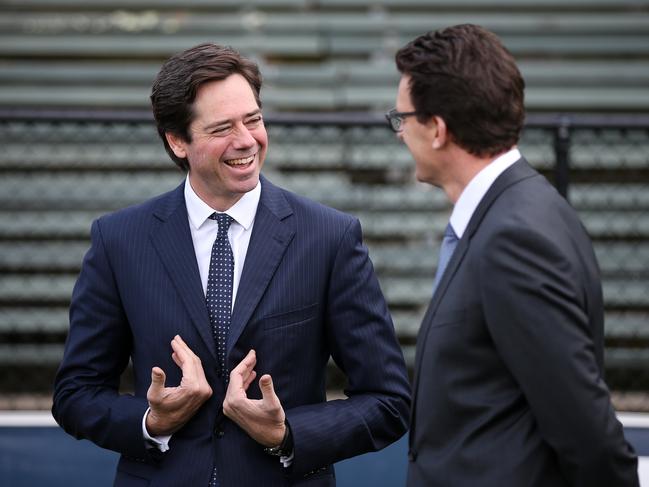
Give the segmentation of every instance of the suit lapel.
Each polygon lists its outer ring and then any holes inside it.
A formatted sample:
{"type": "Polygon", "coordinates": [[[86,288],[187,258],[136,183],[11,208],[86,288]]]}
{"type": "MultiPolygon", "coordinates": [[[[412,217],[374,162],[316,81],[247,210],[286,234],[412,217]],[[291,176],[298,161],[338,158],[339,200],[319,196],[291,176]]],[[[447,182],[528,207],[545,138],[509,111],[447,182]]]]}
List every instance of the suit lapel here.
{"type": "Polygon", "coordinates": [[[192,319],[197,330],[211,354],[216,359],[216,352],[201,282],[190,230],[184,196],[184,181],[179,187],[167,196],[162,198],[154,214],[158,221],[151,232],[151,240],[192,319]]]}
{"type": "Polygon", "coordinates": [[[227,344],[227,353],[230,353],[248,322],[266,289],[295,233],[291,219],[287,218],[293,213],[282,191],[261,176],[262,190],[259,204],[239,286],[237,292],[227,344]]]}
{"type": "MultiPolygon", "coordinates": [[[[426,341],[428,332],[442,297],[445,292],[447,287],[460,264],[468,248],[469,241],[465,233],[458,243],[435,291],[422,321],[417,340],[418,348],[422,348],[426,341]]],[[[417,352],[415,366],[415,387],[422,358],[422,354],[417,352]]]]}

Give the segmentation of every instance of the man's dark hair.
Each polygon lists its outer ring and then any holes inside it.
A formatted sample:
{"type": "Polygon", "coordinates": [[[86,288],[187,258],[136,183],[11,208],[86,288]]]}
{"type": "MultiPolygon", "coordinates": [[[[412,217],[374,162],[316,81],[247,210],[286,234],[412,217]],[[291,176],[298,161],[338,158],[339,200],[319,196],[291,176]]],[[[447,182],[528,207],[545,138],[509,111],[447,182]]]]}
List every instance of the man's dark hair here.
{"type": "Polygon", "coordinates": [[[154,81],[150,97],[156,126],[168,154],[181,169],[188,170],[189,164],[186,158],[180,158],[176,156],[166,140],[165,132],[170,132],[187,142],[192,142],[189,127],[194,118],[193,104],[200,86],[208,82],[222,80],[234,74],[239,74],[247,80],[253,90],[258,106],[261,107],[260,94],[262,81],[258,66],[253,62],[243,57],[232,48],[208,43],[203,43],[173,56],[164,63],[154,81]]]}
{"type": "Polygon", "coordinates": [[[524,81],[511,54],[495,34],[479,26],[468,24],[463,24],[424,34],[415,39],[398,51],[396,55],[397,68],[404,75],[410,75],[410,96],[419,122],[424,123],[434,116],[439,116],[444,120],[455,143],[471,154],[482,157],[494,156],[510,148],[518,142],[525,117],[524,104],[524,81]]]}

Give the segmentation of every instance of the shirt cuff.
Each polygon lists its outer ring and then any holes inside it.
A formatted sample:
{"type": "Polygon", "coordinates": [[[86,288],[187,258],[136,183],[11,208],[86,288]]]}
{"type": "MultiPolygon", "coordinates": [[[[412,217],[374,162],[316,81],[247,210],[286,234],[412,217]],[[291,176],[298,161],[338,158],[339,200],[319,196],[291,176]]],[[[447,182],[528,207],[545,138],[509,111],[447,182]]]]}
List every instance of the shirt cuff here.
{"type": "MultiPolygon", "coordinates": [[[[143,435],[145,442],[147,448],[156,448],[164,453],[169,450],[168,443],[172,435],[163,435],[155,437],[150,436],[146,428],[146,420],[147,416],[150,411],[150,408],[147,408],[143,417],[142,424],[142,429],[143,435]]],[[[291,458],[292,461],[292,455],[291,458]]]]}
{"type": "Polygon", "coordinates": [[[280,461],[285,469],[291,466],[294,458],[294,451],[291,451],[291,454],[288,456],[280,456],[280,461]]]}

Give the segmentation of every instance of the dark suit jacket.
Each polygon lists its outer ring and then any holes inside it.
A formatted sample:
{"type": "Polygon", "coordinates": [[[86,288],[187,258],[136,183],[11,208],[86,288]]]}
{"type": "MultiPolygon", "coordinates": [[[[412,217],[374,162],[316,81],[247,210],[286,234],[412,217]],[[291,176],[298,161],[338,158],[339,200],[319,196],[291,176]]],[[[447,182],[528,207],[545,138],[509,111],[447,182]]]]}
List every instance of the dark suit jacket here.
{"type": "MultiPolygon", "coordinates": [[[[214,343],[190,233],[182,183],[176,190],[144,203],[101,218],[92,225],[92,245],[85,258],[71,299],[69,336],[55,386],[53,415],[68,433],[121,453],[115,485],[207,486],[215,461],[223,487],[303,485],[335,485],[332,463],[368,451],[380,449],[404,434],[409,416],[409,386],[403,357],[356,219],[283,190],[262,178],[261,197],[233,312],[227,347],[229,368],[236,366],[252,347],[257,351],[256,374],[270,373],[293,433],[295,458],[289,471],[221,413],[225,389],[219,376],[214,343]],[[167,373],[167,385],[178,385],[182,374],[171,358],[170,340],[178,333],[200,358],[214,393],[187,424],[172,436],[168,453],[145,449],[141,426],[152,366],[160,366],[167,373]],[[330,355],[349,378],[348,399],[325,402],[325,372],[330,355]],[[134,372],[134,395],[118,394],[119,378],[131,358],[134,372]]],[[[249,397],[261,398],[256,381],[249,388],[249,397]]]]}
{"type": "Polygon", "coordinates": [[[572,207],[524,160],[520,160],[499,176],[480,203],[456,249],[426,313],[418,337],[410,439],[408,486],[490,487],[637,486],[637,459],[623,436],[622,426],[616,419],[603,378],[603,305],[599,272],[591,242],[572,207]]]}

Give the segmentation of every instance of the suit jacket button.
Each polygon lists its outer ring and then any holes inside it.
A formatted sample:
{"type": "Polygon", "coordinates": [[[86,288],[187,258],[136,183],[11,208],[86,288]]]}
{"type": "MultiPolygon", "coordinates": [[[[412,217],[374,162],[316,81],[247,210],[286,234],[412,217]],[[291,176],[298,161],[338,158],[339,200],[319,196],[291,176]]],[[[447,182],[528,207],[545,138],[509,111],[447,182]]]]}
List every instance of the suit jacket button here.
{"type": "Polygon", "coordinates": [[[214,435],[218,438],[222,438],[224,435],[224,431],[220,429],[218,427],[214,429],[214,435]]]}
{"type": "Polygon", "coordinates": [[[409,461],[413,462],[416,461],[417,456],[417,452],[416,451],[411,449],[411,450],[408,451],[408,457],[409,461]]]}

